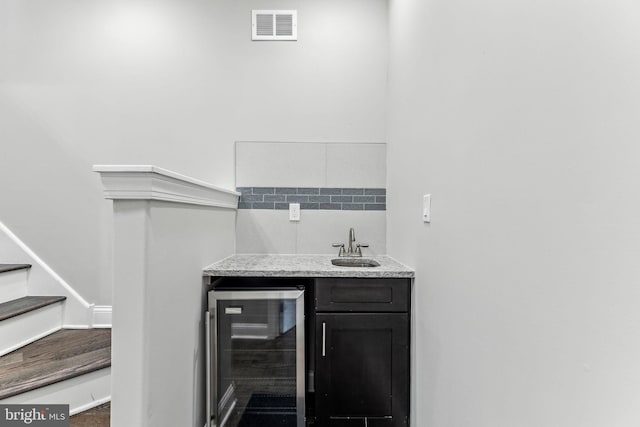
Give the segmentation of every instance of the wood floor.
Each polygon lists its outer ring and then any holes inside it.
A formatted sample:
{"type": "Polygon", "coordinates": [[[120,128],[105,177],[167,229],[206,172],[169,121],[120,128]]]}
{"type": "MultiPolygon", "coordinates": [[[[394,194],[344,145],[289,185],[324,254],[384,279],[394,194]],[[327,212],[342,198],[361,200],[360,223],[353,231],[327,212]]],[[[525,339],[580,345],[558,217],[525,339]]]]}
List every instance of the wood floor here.
{"type": "Polygon", "coordinates": [[[81,413],[75,415],[70,418],[70,427],[110,427],[110,403],[105,404],[81,413]]]}
{"type": "Polygon", "coordinates": [[[23,347],[0,358],[0,399],[5,398],[40,387],[62,381],[100,369],[111,366],[111,329],[67,330],[63,329],[35,342],[23,347]]]}

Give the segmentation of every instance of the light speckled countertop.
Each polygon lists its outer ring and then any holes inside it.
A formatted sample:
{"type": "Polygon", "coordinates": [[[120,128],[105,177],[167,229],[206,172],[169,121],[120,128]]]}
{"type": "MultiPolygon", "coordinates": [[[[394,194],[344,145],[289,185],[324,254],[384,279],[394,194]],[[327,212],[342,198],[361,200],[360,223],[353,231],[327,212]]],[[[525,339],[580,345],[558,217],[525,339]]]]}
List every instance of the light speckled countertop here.
{"type": "Polygon", "coordinates": [[[386,256],[364,257],[368,259],[374,259],[381,264],[377,267],[339,267],[331,264],[331,260],[337,257],[330,255],[233,255],[204,268],[204,276],[268,277],[343,277],[366,278],[413,278],[415,274],[413,270],[390,257],[386,256]]]}

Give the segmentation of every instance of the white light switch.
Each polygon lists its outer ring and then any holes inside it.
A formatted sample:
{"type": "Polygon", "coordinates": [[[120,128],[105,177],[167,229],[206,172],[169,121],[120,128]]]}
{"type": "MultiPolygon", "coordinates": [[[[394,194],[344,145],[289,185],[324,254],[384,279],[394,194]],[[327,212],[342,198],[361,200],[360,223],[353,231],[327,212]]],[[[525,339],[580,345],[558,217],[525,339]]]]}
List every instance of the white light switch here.
{"type": "Polygon", "coordinates": [[[290,203],[289,206],[289,220],[292,221],[300,221],[300,204],[298,203],[290,203]]]}
{"type": "Polygon", "coordinates": [[[431,217],[431,194],[427,194],[423,196],[423,221],[429,223],[430,223],[431,217]]]}

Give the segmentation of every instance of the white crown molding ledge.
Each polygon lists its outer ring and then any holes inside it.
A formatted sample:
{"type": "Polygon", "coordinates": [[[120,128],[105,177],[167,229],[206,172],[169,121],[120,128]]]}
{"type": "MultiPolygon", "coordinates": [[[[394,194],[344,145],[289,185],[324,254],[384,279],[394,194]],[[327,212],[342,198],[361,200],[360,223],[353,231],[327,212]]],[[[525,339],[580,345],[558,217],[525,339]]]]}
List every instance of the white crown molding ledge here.
{"type": "Polygon", "coordinates": [[[104,195],[105,199],[122,200],[154,200],[215,207],[230,209],[237,209],[240,193],[223,188],[152,165],[93,165],[93,171],[100,174],[104,187],[104,195]]]}

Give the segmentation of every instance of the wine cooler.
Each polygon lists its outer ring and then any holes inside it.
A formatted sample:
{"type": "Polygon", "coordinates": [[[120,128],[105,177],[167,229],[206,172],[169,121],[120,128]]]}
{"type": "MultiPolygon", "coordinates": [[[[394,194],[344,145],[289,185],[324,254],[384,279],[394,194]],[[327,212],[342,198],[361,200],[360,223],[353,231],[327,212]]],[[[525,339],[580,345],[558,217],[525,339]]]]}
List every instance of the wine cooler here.
{"type": "Polygon", "coordinates": [[[208,310],[206,314],[207,360],[207,422],[209,427],[304,427],[305,417],[304,291],[295,289],[274,290],[270,289],[249,290],[214,290],[208,293],[208,310]]]}

